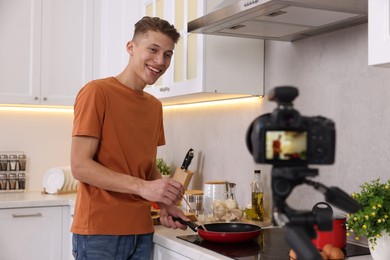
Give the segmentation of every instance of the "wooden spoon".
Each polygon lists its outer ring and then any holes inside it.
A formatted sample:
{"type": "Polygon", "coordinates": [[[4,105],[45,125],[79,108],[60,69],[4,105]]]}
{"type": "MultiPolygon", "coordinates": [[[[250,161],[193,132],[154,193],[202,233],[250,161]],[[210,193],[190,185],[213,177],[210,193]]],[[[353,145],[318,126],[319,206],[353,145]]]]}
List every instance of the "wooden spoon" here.
{"type": "MultiPolygon", "coordinates": [[[[207,230],[204,225],[202,221],[200,221],[196,213],[195,216],[197,220],[202,227],[204,231],[208,231],[207,230]]],[[[191,211],[195,212],[192,208],[188,201],[187,200],[184,196],[183,194],[182,197],[184,201],[185,201],[188,207],[191,211]]]]}

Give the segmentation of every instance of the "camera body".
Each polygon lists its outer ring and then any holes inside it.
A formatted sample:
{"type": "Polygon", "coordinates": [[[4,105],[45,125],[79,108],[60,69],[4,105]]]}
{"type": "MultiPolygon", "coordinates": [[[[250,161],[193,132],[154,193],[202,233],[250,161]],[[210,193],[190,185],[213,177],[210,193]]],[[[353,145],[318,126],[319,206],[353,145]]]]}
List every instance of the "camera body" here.
{"type": "Polygon", "coordinates": [[[265,114],[260,116],[253,121],[248,129],[246,138],[247,146],[256,163],[260,163],[271,164],[275,166],[305,166],[309,164],[333,164],[335,156],[335,125],[333,121],[324,117],[320,116],[309,117],[305,116],[301,116],[299,112],[293,108],[292,102],[298,95],[298,91],[295,87],[287,86],[273,88],[269,94],[269,100],[277,102],[279,106],[271,113],[265,114]]]}

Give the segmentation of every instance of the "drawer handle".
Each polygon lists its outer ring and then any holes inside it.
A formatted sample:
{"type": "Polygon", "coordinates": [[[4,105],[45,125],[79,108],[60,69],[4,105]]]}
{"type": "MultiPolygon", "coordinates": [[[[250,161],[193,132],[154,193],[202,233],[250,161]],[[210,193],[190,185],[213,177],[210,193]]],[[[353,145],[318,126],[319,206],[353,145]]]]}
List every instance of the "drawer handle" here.
{"type": "Polygon", "coordinates": [[[41,217],[42,215],[42,213],[36,213],[34,214],[12,214],[13,219],[14,218],[18,218],[31,217],[41,217]]]}

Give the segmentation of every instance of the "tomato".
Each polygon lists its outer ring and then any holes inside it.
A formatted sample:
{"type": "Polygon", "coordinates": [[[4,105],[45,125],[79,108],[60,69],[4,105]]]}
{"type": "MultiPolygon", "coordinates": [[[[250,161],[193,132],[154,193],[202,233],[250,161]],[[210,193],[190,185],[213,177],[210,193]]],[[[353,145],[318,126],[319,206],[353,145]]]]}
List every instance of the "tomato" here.
{"type": "Polygon", "coordinates": [[[160,209],[157,203],[156,202],[152,202],[152,208],[155,209],[160,209]]]}

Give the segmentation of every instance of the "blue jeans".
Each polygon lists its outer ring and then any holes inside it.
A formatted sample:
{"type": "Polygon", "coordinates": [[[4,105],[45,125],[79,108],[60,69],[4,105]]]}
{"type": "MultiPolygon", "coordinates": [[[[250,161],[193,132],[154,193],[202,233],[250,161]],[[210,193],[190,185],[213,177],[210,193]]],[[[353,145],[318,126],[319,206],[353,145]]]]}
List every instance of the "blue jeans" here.
{"type": "Polygon", "coordinates": [[[153,233],[140,235],[123,235],[119,236],[111,235],[85,235],[73,234],[72,241],[72,251],[73,255],[76,260],[132,260],[134,259],[147,260],[151,259],[153,233]]]}

